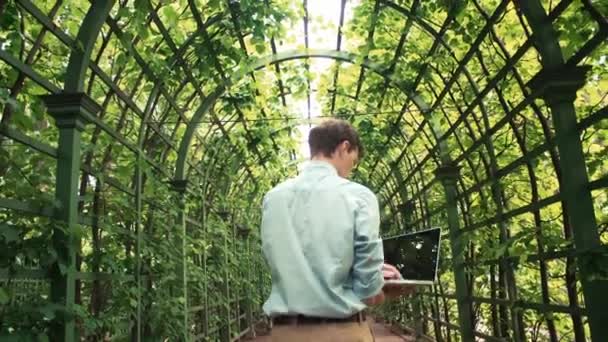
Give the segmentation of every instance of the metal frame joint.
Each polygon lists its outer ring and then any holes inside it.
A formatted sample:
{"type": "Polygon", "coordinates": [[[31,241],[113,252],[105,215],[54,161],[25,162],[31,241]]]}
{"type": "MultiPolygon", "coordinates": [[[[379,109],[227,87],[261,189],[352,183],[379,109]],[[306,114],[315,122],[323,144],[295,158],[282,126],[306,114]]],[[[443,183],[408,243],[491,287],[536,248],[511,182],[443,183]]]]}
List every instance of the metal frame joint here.
{"type": "Polygon", "coordinates": [[[576,66],[569,66],[565,64],[557,68],[550,69],[544,68],[528,82],[528,86],[541,97],[550,105],[561,103],[569,103],[574,101],[576,97],[576,93],[586,82],[586,75],[592,67],[588,65],[576,66]]]}
{"type": "Polygon", "coordinates": [[[438,167],[434,172],[437,179],[438,179],[442,182],[448,182],[452,181],[453,182],[457,181],[460,176],[460,167],[455,163],[448,163],[450,164],[445,164],[438,167]]]}
{"type": "Polygon", "coordinates": [[[172,190],[179,193],[185,193],[189,182],[187,179],[174,179],[169,182],[170,185],[172,190]]]}
{"type": "Polygon", "coordinates": [[[85,93],[59,93],[50,95],[40,96],[47,108],[48,113],[55,119],[55,123],[58,128],[75,128],[82,131],[86,125],[92,122],[92,118],[103,109],[98,104],[85,93]]]}

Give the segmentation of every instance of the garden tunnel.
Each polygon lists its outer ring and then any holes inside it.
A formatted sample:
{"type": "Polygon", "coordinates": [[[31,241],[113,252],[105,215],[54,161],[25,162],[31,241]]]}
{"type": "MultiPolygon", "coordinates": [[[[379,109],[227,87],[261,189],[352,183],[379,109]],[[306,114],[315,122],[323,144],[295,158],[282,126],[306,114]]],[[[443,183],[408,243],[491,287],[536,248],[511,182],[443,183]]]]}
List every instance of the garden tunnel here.
{"type": "Polygon", "coordinates": [[[420,288],[415,296],[379,306],[373,313],[396,325],[411,328],[420,339],[439,341],[608,341],[608,157],[608,2],[589,0],[301,0],[70,0],[0,0],[0,330],[0,337],[17,341],[133,340],[226,341],[244,337],[262,317],[261,308],[271,281],[260,251],[259,226],[261,196],[274,185],[299,171],[301,134],[323,116],[347,119],[359,130],[368,153],[354,172],[354,179],[370,187],[380,199],[383,236],[435,227],[443,228],[440,278],[436,285],[420,288]]]}

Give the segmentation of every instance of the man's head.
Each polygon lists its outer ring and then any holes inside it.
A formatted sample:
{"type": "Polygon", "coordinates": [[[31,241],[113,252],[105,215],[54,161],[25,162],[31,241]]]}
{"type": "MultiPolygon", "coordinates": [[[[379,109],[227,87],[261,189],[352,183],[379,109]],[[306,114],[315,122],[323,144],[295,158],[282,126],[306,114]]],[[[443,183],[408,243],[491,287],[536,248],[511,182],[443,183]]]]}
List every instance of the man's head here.
{"type": "Polygon", "coordinates": [[[357,133],[353,126],[344,120],[330,119],[311,129],[308,140],[312,160],[323,160],[329,162],[337,169],[338,173],[341,177],[347,178],[359,159],[362,158],[364,150],[357,133]]]}

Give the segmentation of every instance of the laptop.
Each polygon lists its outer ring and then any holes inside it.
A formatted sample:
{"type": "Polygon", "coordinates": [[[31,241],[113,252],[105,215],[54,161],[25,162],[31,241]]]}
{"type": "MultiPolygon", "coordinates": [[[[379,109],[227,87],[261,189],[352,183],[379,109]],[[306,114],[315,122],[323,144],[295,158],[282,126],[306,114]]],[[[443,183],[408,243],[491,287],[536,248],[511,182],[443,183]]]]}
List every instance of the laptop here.
{"type": "Polygon", "coordinates": [[[440,245],[440,228],[432,228],[432,229],[405,234],[383,239],[383,243],[385,262],[394,266],[398,269],[403,279],[395,280],[396,279],[385,280],[385,284],[408,284],[431,285],[437,281],[438,266],[440,245]]]}

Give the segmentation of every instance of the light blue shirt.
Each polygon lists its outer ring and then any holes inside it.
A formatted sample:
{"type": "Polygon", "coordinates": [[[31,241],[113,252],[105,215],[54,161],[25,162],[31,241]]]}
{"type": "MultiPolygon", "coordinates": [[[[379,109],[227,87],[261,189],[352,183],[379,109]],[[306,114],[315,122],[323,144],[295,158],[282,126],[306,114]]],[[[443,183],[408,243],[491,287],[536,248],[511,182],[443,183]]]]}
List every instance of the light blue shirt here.
{"type": "Polygon", "coordinates": [[[264,196],[262,223],[262,248],[272,276],[272,287],[270,295],[263,307],[265,313],[270,316],[298,314],[331,318],[340,318],[352,315],[367,307],[361,300],[378,294],[384,283],[381,270],[383,262],[382,242],[379,236],[379,210],[377,197],[366,187],[338,176],[336,169],[331,164],[320,161],[311,161],[303,169],[301,174],[276,186],[264,196]]]}

